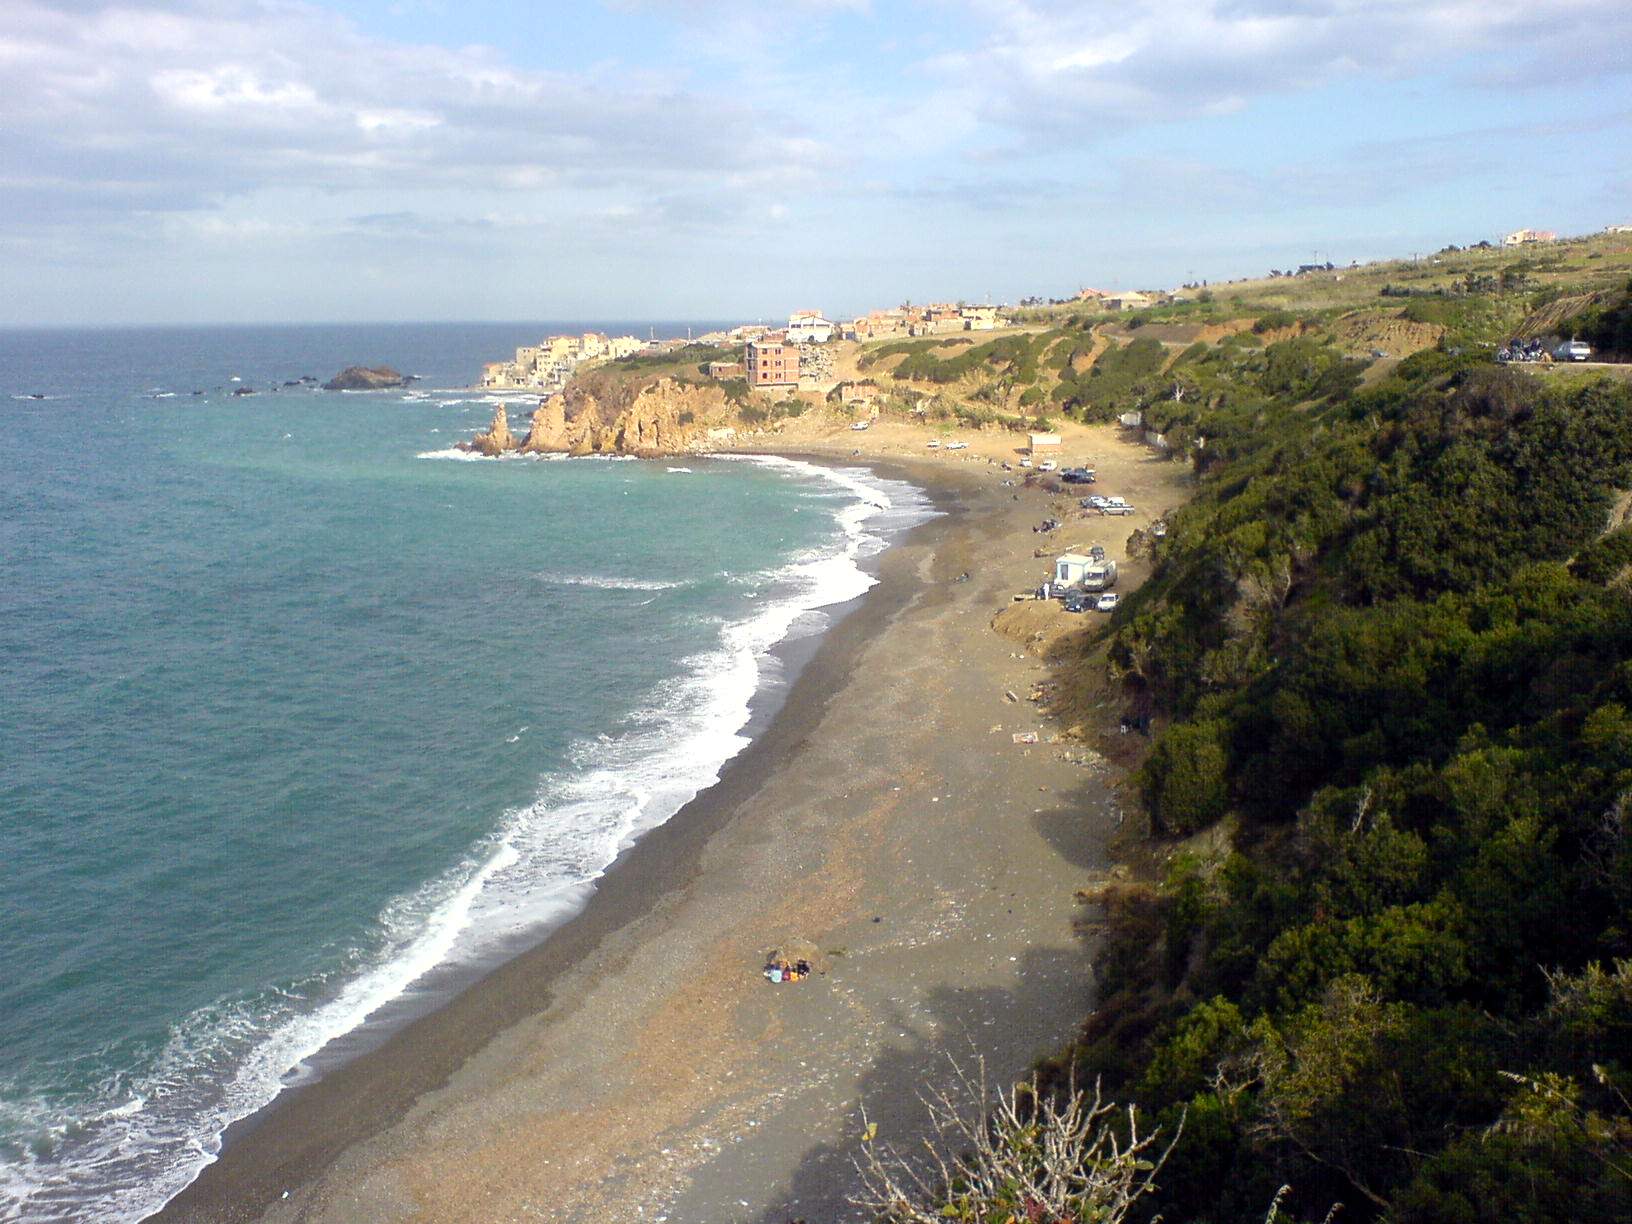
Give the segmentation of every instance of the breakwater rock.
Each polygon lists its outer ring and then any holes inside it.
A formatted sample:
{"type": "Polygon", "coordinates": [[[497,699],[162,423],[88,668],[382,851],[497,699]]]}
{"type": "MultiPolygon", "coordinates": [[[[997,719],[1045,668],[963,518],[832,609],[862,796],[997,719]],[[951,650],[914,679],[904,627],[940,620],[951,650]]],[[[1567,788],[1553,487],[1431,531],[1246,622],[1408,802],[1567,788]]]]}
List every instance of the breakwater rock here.
{"type": "Polygon", "coordinates": [[[370,367],[352,366],[345,369],[323,384],[324,390],[372,390],[398,388],[408,385],[411,380],[388,366],[370,367]]]}

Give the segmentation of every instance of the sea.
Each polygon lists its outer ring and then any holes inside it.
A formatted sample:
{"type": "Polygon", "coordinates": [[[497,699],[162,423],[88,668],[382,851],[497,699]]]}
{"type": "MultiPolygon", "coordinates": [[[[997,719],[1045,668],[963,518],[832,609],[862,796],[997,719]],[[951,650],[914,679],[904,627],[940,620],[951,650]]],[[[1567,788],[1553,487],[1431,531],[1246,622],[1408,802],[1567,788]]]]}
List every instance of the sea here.
{"type": "Polygon", "coordinates": [[[620,852],[711,784],[773,710],[813,640],[873,583],[878,553],[934,510],[919,489],[866,471],[779,459],[473,459],[455,447],[487,423],[500,397],[469,391],[483,364],[557,330],[682,335],[681,324],[569,323],[0,331],[0,1221],[135,1221],[160,1208],[218,1154],[224,1130],[542,938],[581,907],[620,852]],[[405,390],[331,394],[312,385],[350,364],[386,364],[418,378],[405,390]]]}

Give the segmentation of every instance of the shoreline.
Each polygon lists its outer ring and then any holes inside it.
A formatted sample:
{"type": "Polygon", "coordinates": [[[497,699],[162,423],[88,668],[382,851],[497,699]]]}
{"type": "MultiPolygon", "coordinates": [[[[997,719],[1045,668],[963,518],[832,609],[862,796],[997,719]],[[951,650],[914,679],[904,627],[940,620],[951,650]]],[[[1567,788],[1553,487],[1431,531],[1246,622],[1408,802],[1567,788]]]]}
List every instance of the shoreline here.
{"type": "Polygon", "coordinates": [[[842,1216],[859,1103],[896,1138],[916,1125],[915,1091],[945,1072],[948,1054],[981,1052],[995,1075],[1019,1074],[1066,1039],[1090,1008],[1089,940],[1074,925],[1073,891],[1106,866],[1104,847],[1119,815],[1110,785],[1057,749],[1012,746],[996,719],[1046,728],[1037,712],[1006,702],[1004,690],[1045,676],[1042,663],[991,631],[991,612],[1038,567],[1025,529],[1051,502],[1042,489],[1008,492],[990,466],[927,461],[922,454],[859,453],[845,436],[802,446],[787,438],[764,451],[834,466],[864,466],[923,488],[944,513],[906,533],[878,558],[878,583],[822,635],[764,731],[726,766],[718,782],[619,856],[578,916],[384,1042],[229,1129],[225,1151],[152,1220],[487,1219],[503,1214],[594,1220],[650,1212],[678,1221],[782,1221],[820,1206],[822,1220],[842,1216]],[[757,978],[765,946],[805,936],[835,955],[829,973],[797,988],[772,989],[757,978]]]}
{"type": "Polygon", "coordinates": [[[880,564],[902,542],[962,512],[944,481],[928,481],[909,464],[851,459],[805,450],[722,452],[752,458],[766,453],[828,467],[862,466],[882,477],[912,484],[934,505],[934,518],[908,528],[882,552],[858,563],[876,583],[859,596],[821,609],[833,622],[820,633],[779,642],[769,650],[787,675],[780,689],[755,692],[743,731],[752,741],[723,765],[720,778],[659,825],[641,835],[585,887],[589,895],[580,910],[541,932],[531,945],[476,966],[432,968],[432,982],[383,1005],[381,1015],[338,1037],[309,1061],[316,1078],[288,1086],[270,1103],[225,1128],[220,1154],[161,1209],[143,1219],[157,1222],[178,1219],[241,1220],[277,1201],[290,1176],[302,1183],[347,1145],[380,1129],[501,1029],[549,1005],[552,980],[593,951],[606,936],[642,915],[642,898],[679,856],[693,855],[724,820],[733,801],[758,783],[778,747],[777,729],[789,704],[822,702],[832,694],[819,684],[806,685],[807,675],[819,661],[842,672],[843,662],[830,656],[829,643],[843,631],[863,637],[875,620],[893,615],[905,593],[898,582],[887,594],[880,564]],[[322,1130],[320,1144],[293,1142],[281,1131],[322,1130]],[[359,1094],[371,1108],[342,1120],[359,1094]],[[402,1077],[397,1059],[412,1059],[416,1074],[402,1077]],[[270,1146],[271,1153],[245,1156],[244,1147],[270,1146]],[[398,1079],[400,1091],[380,1091],[386,1079],[398,1079]],[[359,1066],[377,1059],[393,1066],[359,1066]],[[870,611],[873,621],[851,624],[870,611]],[[407,1019],[389,1014],[409,1010],[407,1019]]]}

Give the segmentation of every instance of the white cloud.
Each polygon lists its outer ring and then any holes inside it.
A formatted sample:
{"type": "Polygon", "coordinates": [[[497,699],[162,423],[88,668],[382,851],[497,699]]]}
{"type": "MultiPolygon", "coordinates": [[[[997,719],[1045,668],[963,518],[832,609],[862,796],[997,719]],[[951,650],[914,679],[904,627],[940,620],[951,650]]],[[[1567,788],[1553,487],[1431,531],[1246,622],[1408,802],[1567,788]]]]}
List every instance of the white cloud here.
{"type": "Polygon", "coordinates": [[[9,0],[0,9],[0,60],[7,81],[0,104],[0,227],[64,221],[84,212],[187,210],[274,188],[304,187],[328,193],[382,189],[458,188],[486,192],[575,187],[586,192],[706,191],[709,180],[774,168],[794,184],[832,158],[826,145],[735,98],[697,93],[663,77],[608,68],[572,73],[524,70],[491,48],[422,46],[372,37],[342,17],[293,0],[190,0],[162,5],[135,0],[77,3],[9,0]]]}
{"type": "Polygon", "coordinates": [[[1361,75],[1403,78],[1462,69],[1473,83],[1546,84],[1632,70],[1625,48],[1632,43],[1632,6],[1620,0],[1106,0],[1089,5],[1068,0],[967,0],[967,6],[989,32],[982,47],[936,57],[928,68],[979,93],[982,117],[1019,126],[1050,127],[1092,118],[1110,122],[1134,122],[1233,113],[1260,96],[1306,89],[1361,75]],[[1490,52],[1501,52],[1498,64],[1470,62],[1490,52]]]}

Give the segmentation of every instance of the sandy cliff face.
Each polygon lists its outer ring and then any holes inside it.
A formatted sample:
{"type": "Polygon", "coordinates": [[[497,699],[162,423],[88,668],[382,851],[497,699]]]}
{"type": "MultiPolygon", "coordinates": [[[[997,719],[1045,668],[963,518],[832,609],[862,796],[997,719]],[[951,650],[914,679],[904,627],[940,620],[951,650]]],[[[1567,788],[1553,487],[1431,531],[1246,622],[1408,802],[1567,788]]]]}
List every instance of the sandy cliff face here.
{"type": "MultiPolygon", "coordinates": [[[[562,453],[571,455],[612,454],[657,455],[683,451],[701,444],[710,430],[734,425],[735,413],[719,387],[678,382],[667,377],[633,390],[616,391],[604,400],[585,388],[574,385],[541,401],[533,414],[527,436],[518,443],[511,441],[502,449],[516,449],[525,454],[562,453]]],[[[491,429],[469,445],[487,454],[483,439],[493,439],[497,429],[491,429]]]]}

